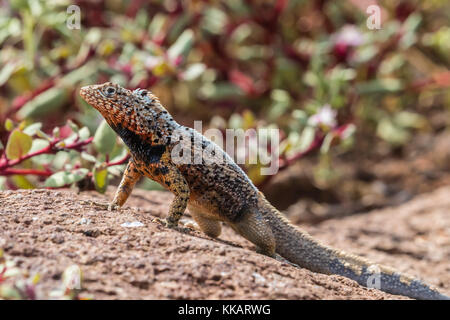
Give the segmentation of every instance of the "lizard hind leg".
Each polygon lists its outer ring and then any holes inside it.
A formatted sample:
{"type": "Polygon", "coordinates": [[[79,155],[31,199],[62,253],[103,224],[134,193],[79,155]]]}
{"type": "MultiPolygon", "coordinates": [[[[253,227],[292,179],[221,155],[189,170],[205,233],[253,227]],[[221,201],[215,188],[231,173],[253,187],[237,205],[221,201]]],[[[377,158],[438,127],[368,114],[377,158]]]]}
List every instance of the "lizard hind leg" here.
{"type": "Polygon", "coordinates": [[[271,257],[275,257],[275,252],[276,242],[273,234],[271,229],[262,216],[258,211],[246,211],[237,222],[229,223],[232,228],[242,236],[257,246],[257,252],[271,257]]]}
{"type": "Polygon", "coordinates": [[[219,221],[211,219],[207,217],[198,210],[194,208],[191,206],[189,206],[189,210],[193,218],[200,228],[202,232],[209,236],[213,238],[216,238],[220,236],[221,232],[221,225],[219,221]]]}

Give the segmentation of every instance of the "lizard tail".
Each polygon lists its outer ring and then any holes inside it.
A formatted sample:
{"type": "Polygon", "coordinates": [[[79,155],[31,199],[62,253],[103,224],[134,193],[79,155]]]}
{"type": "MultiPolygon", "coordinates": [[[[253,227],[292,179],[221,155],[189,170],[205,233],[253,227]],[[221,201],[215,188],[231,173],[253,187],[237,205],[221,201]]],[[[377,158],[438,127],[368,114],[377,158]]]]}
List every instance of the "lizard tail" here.
{"type": "Polygon", "coordinates": [[[327,274],[337,274],[351,279],[366,287],[376,288],[382,291],[393,294],[407,296],[414,299],[437,300],[450,300],[450,297],[443,294],[418,279],[402,274],[391,268],[375,264],[361,257],[343,252],[327,246],[319,242],[313,238],[306,232],[294,226],[275,208],[263,197],[259,206],[259,211],[270,226],[276,241],[276,252],[284,258],[291,262],[315,272],[327,274]]]}

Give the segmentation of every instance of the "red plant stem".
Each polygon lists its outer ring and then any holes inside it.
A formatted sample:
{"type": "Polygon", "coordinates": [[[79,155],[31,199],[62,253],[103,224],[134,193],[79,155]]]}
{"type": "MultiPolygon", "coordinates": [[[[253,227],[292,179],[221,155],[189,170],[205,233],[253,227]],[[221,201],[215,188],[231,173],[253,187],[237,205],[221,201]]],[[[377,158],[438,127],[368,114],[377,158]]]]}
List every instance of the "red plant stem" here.
{"type": "Polygon", "coordinates": [[[286,168],[291,165],[296,161],[302,158],[308,154],[322,145],[324,139],[324,135],[322,135],[316,134],[316,137],[307,149],[294,155],[287,159],[280,159],[280,164],[279,171],[280,171],[286,168]]]}
{"type": "Polygon", "coordinates": [[[43,176],[47,177],[53,174],[53,172],[49,170],[45,170],[27,169],[21,169],[7,168],[7,169],[0,171],[0,175],[4,176],[15,175],[28,175],[43,176]]]}
{"type": "Polygon", "coordinates": [[[130,155],[128,152],[124,157],[116,161],[112,162],[107,162],[107,167],[115,166],[116,165],[120,165],[126,163],[130,157],[130,155]]]}
{"type": "MultiPolygon", "coordinates": [[[[6,278],[4,276],[5,272],[6,274],[7,269],[6,264],[5,264],[2,271],[0,273],[0,283],[4,281],[6,278]]],[[[1,258],[0,260],[1,262],[1,258]]]]}
{"type": "MultiPolygon", "coordinates": [[[[279,170],[281,170],[289,166],[290,165],[294,162],[303,157],[312,151],[320,147],[321,147],[322,144],[325,137],[323,134],[316,134],[316,137],[307,149],[292,156],[288,159],[281,159],[280,161],[280,165],[279,170]]],[[[338,136],[342,136],[340,135],[347,129],[350,124],[348,123],[343,125],[342,125],[332,130],[332,132],[338,136]]]]}
{"type": "Polygon", "coordinates": [[[28,169],[9,169],[12,167],[21,163],[26,160],[39,155],[46,154],[54,154],[58,152],[58,151],[70,149],[73,150],[81,151],[82,147],[92,142],[93,136],[87,139],[82,141],[77,141],[73,143],[61,148],[55,146],[63,139],[56,139],[50,142],[50,144],[42,149],[25,155],[13,160],[8,160],[5,156],[2,160],[0,164],[0,175],[4,175],[19,174],[17,170],[24,172],[29,172],[23,174],[32,174],[44,176],[53,174],[50,170],[40,171],[35,169],[34,173],[28,169]],[[14,171],[16,173],[10,173],[14,171]]]}
{"type": "MultiPolygon", "coordinates": [[[[63,150],[64,149],[71,149],[79,151],[81,151],[81,147],[85,146],[86,145],[91,143],[94,137],[89,137],[88,139],[81,141],[77,141],[73,143],[62,148],[59,149],[63,150]]],[[[60,150],[56,150],[56,151],[60,151],[60,150]]]]}
{"type": "MultiPolygon", "coordinates": [[[[315,139],[312,142],[307,149],[294,155],[287,159],[279,158],[279,172],[285,169],[291,165],[296,161],[302,158],[310,153],[315,150],[321,147],[325,137],[326,136],[322,134],[316,133],[315,139]]],[[[336,128],[331,131],[339,136],[347,129],[350,124],[351,123],[347,123],[336,128]]],[[[270,175],[257,186],[261,188],[267,184],[275,175],[270,175]]]]}
{"type": "Polygon", "coordinates": [[[19,110],[28,102],[34,98],[38,95],[49,89],[55,85],[55,81],[56,77],[55,76],[48,79],[42,83],[34,90],[33,91],[15,98],[12,104],[12,108],[7,111],[6,116],[7,117],[8,117],[15,113],[19,110]]]}
{"type": "MultiPolygon", "coordinates": [[[[113,162],[106,161],[106,167],[111,167],[116,165],[120,165],[126,163],[130,157],[130,155],[128,152],[125,156],[118,160],[113,162]]],[[[92,172],[90,172],[86,175],[89,177],[92,177],[92,172]]]]}
{"type": "MultiPolygon", "coordinates": [[[[61,140],[55,140],[51,142],[50,143],[50,144],[42,149],[26,155],[22,156],[17,159],[11,160],[4,158],[4,160],[2,164],[0,164],[0,170],[2,170],[6,168],[12,167],[30,158],[43,154],[49,154],[56,153],[56,150],[55,152],[53,151],[54,145],[60,141],[61,140]]],[[[3,171],[0,171],[0,175],[1,173],[3,171]]]]}
{"type": "Polygon", "coordinates": [[[409,85],[409,89],[420,92],[423,89],[428,86],[433,85],[437,86],[437,88],[446,88],[450,87],[450,71],[446,71],[442,72],[436,73],[427,78],[418,80],[414,82],[409,85]]]}

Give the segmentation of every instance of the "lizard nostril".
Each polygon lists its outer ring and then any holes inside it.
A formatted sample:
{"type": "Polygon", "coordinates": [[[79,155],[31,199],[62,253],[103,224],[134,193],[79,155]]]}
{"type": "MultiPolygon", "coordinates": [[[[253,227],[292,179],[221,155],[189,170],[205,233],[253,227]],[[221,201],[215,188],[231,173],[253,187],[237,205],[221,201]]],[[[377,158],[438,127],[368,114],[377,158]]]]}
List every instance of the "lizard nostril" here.
{"type": "Polygon", "coordinates": [[[87,87],[83,87],[80,89],[80,93],[81,97],[84,97],[82,98],[86,97],[87,91],[87,87]]]}

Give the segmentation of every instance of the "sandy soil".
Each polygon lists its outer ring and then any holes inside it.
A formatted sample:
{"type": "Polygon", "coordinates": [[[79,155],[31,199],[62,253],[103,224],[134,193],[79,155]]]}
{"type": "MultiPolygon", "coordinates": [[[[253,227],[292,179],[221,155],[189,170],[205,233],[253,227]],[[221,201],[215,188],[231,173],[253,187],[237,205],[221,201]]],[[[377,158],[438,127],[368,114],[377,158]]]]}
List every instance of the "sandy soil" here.
{"type": "MultiPolygon", "coordinates": [[[[196,231],[185,234],[166,228],[152,220],[156,216],[164,216],[172,196],[165,192],[136,190],[120,212],[109,212],[85,200],[105,201],[112,198],[113,187],[104,196],[89,191],[78,195],[70,190],[25,190],[0,192],[0,248],[4,249],[6,258],[31,274],[38,273],[42,276],[37,288],[44,295],[60,285],[63,271],[69,266],[75,264],[81,268],[83,275],[83,292],[97,299],[399,299],[404,297],[390,295],[373,289],[367,289],[344,277],[320,275],[255,253],[252,245],[226,227],[220,240],[214,240],[196,231]]],[[[367,214],[329,220],[317,225],[304,227],[312,234],[324,242],[397,268],[423,279],[450,295],[450,216],[447,211],[450,206],[450,187],[444,187],[434,192],[420,196],[400,206],[371,212],[367,214]]],[[[191,220],[187,214],[185,221],[191,220]]]]}

